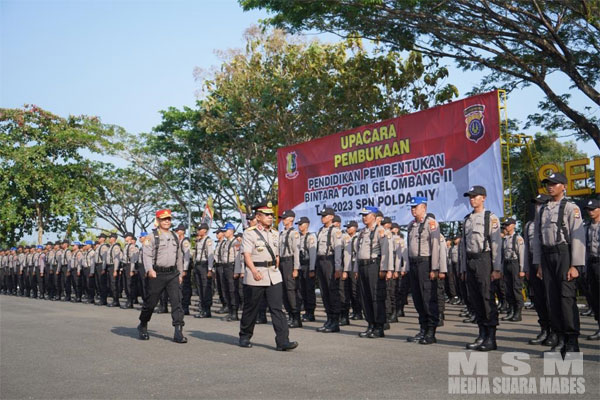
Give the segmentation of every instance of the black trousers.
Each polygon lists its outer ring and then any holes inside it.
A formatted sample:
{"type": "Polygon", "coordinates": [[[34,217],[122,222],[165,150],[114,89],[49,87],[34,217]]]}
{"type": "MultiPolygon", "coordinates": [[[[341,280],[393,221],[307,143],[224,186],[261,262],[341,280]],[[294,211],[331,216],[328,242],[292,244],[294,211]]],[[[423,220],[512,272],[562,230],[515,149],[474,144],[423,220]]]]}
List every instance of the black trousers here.
{"type": "Polygon", "coordinates": [[[511,299],[507,298],[506,291],[506,287],[505,280],[503,279],[498,279],[492,282],[492,291],[493,295],[492,296],[493,300],[496,296],[498,298],[499,302],[506,302],[508,301],[510,305],[510,300],[511,299]]]}
{"type": "MultiPolygon", "coordinates": [[[[343,316],[348,314],[351,306],[352,286],[352,282],[350,276],[348,278],[344,280],[342,279],[339,280],[340,302],[340,310],[343,316]]],[[[349,275],[352,274],[350,271],[349,275]]]]}
{"type": "Polygon", "coordinates": [[[457,285],[455,269],[457,267],[455,263],[448,262],[448,270],[446,274],[446,278],[443,281],[445,289],[447,296],[451,299],[457,296],[458,291],[457,289],[457,285]]]}
{"type": "Polygon", "coordinates": [[[379,262],[375,262],[367,265],[359,265],[359,273],[360,291],[362,299],[362,304],[366,321],[371,325],[377,327],[381,327],[386,321],[385,298],[386,300],[386,279],[379,279],[379,262]]]}
{"type": "Polygon", "coordinates": [[[96,278],[96,290],[99,295],[101,302],[105,302],[109,294],[109,288],[108,284],[109,280],[108,279],[106,270],[104,270],[102,264],[96,264],[95,272],[96,278]]]}
{"type": "Polygon", "coordinates": [[[492,271],[492,262],[490,252],[477,254],[476,258],[467,257],[467,284],[468,296],[472,307],[475,314],[478,325],[489,327],[494,327],[498,325],[498,313],[492,289],[491,273],[492,271]]]}
{"type": "Polygon", "coordinates": [[[106,272],[108,283],[109,281],[111,296],[113,297],[113,301],[119,301],[119,296],[121,291],[119,285],[119,275],[118,266],[112,265],[107,264],[106,272]],[[115,278],[114,273],[116,269],[117,275],[115,278]]]}
{"type": "Polygon", "coordinates": [[[135,267],[137,272],[137,278],[136,282],[137,286],[137,290],[136,293],[139,293],[142,297],[142,301],[144,301],[147,296],[147,281],[146,272],[144,267],[142,263],[137,263],[135,267]]]}
{"type": "Polygon", "coordinates": [[[192,290],[192,283],[191,285],[192,279],[193,269],[189,268],[185,275],[182,279],[181,289],[182,293],[182,306],[184,310],[188,310],[191,304],[192,290]]]}
{"type": "Polygon", "coordinates": [[[589,305],[593,310],[595,319],[599,322],[600,314],[600,261],[595,261],[593,262],[588,262],[587,266],[586,279],[587,280],[590,293],[590,300],[589,305]]]}
{"type": "Polygon", "coordinates": [[[71,298],[71,294],[74,293],[76,299],[81,299],[82,295],[82,280],[81,271],[79,277],[77,274],[77,270],[73,268],[67,276],[66,274],[66,287],[65,285],[66,296],[69,300],[71,298]]]}
{"type": "Polygon", "coordinates": [[[213,287],[213,278],[208,276],[208,262],[202,262],[200,263],[196,263],[194,267],[194,274],[196,285],[197,294],[200,300],[200,309],[206,312],[210,311],[212,305],[213,287]]]}
{"type": "Polygon", "coordinates": [[[551,248],[543,247],[541,264],[542,263],[543,282],[546,289],[548,310],[550,317],[551,328],[556,332],[563,335],[579,335],[580,326],[579,313],[576,302],[576,279],[567,282],[567,274],[570,264],[570,253],[567,245],[560,245],[551,248]]]}
{"type": "Polygon", "coordinates": [[[144,302],[139,319],[144,325],[149,321],[163,291],[167,290],[171,305],[172,326],[184,326],[184,315],[181,303],[181,291],[179,283],[179,271],[165,273],[157,273],[156,278],[148,278],[148,295],[144,302]]]}
{"type": "Polygon", "coordinates": [[[386,281],[386,296],[385,307],[387,316],[390,316],[396,309],[396,299],[395,292],[396,280],[391,279],[386,281]]]}
{"type": "Polygon", "coordinates": [[[137,297],[137,274],[135,274],[135,267],[132,268],[131,263],[125,263],[122,272],[121,281],[125,291],[128,301],[131,302],[137,297]],[[134,274],[132,275],[132,271],[134,274]]]}
{"type": "Polygon", "coordinates": [[[509,304],[515,308],[522,309],[524,302],[522,291],[523,287],[523,278],[519,277],[520,268],[518,260],[506,260],[504,263],[504,279],[506,287],[506,296],[509,304]]]}
{"type": "Polygon", "coordinates": [[[276,345],[282,346],[288,343],[289,339],[289,330],[285,315],[282,310],[282,298],[283,292],[281,283],[268,286],[256,286],[244,285],[244,303],[243,312],[240,324],[240,330],[239,335],[241,339],[251,339],[253,335],[255,325],[261,301],[264,297],[270,310],[274,330],[276,335],[276,345]]]}
{"type": "Polygon", "coordinates": [[[305,312],[314,313],[316,306],[315,278],[316,277],[309,277],[309,270],[308,266],[302,266],[299,272],[299,276],[300,296],[303,303],[305,312]]]}
{"type": "Polygon", "coordinates": [[[26,276],[25,267],[21,273],[20,271],[19,278],[19,294],[22,296],[26,295],[25,294],[25,280],[26,276]]]}
{"type": "Polygon", "coordinates": [[[419,324],[423,327],[428,327],[432,328],[437,327],[439,320],[438,295],[437,280],[430,280],[430,266],[431,262],[430,258],[420,258],[415,261],[411,260],[409,269],[412,296],[415,307],[419,315],[419,324]]]}
{"type": "Polygon", "coordinates": [[[227,306],[226,301],[224,297],[222,285],[222,270],[223,272],[222,264],[218,263],[215,263],[216,281],[217,285],[216,289],[217,289],[219,299],[222,306],[227,306]]]}
{"type": "Polygon", "coordinates": [[[458,285],[461,298],[469,311],[474,312],[474,311],[471,300],[470,299],[466,276],[465,279],[459,279],[459,285],[458,285]]]}
{"type": "Polygon", "coordinates": [[[351,271],[350,275],[351,283],[351,303],[353,312],[357,314],[362,314],[363,311],[361,295],[360,294],[360,284],[358,275],[351,271]]]}
{"type": "Polygon", "coordinates": [[[221,264],[221,286],[225,303],[224,304],[230,312],[238,308],[240,304],[235,304],[235,292],[233,276],[234,274],[234,263],[228,264],[221,264]]]}
{"type": "Polygon", "coordinates": [[[234,278],[234,286],[235,300],[237,303],[239,307],[243,307],[244,301],[243,278],[239,274],[238,278],[234,278]]]}
{"type": "Polygon", "coordinates": [[[46,292],[52,299],[56,296],[55,275],[54,270],[50,271],[52,272],[47,272],[44,274],[45,282],[45,286],[46,292]]]}
{"type": "Polygon", "coordinates": [[[410,278],[410,274],[408,273],[404,276],[400,276],[398,279],[399,282],[396,286],[396,307],[398,310],[403,308],[404,306],[408,304],[408,295],[411,289],[410,278]]]}
{"type": "Polygon", "coordinates": [[[81,269],[82,285],[82,293],[86,293],[88,300],[93,300],[95,293],[95,280],[94,275],[90,275],[90,267],[85,267],[81,269]]]}
{"type": "Polygon", "coordinates": [[[323,257],[319,256],[317,260],[316,270],[320,285],[322,299],[328,316],[335,318],[340,315],[340,304],[339,281],[335,276],[334,260],[333,256],[329,257],[323,257]]]}
{"type": "Polygon", "coordinates": [[[45,289],[46,291],[45,282],[46,278],[46,274],[43,275],[45,276],[41,276],[40,268],[36,266],[36,280],[38,285],[39,291],[39,297],[43,299],[46,294],[45,289]]]}
{"type": "Polygon", "coordinates": [[[34,298],[38,298],[38,284],[36,272],[34,267],[30,267],[29,276],[29,283],[31,292],[31,296],[34,298]]]}
{"type": "Polygon", "coordinates": [[[282,281],[284,293],[283,298],[283,304],[288,314],[292,314],[299,313],[301,301],[298,288],[297,287],[297,279],[293,279],[293,268],[294,264],[293,257],[281,257],[279,266],[282,276],[282,281]]]}
{"type": "Polygon", "coordinates": [[[438,311],[439,315],[440,315],[445,312],[445,304],[446,288],[445,284],[447,280],[448,274],[446,274],[445,279],[439,279],[436,281],[437,289],[437,294],[438,311]]]}
{"type": "Polygon", "coordinates": [[[59,296],[61,292],[66,295],[68,290],[69,294],[70,293],[72,292],[70,287],[67,285],[72,284],[72,282],[67,274],[70,270],[68,266],[64,265],[65,266],[62,266],[60,270],[61,272],[60,276],[61,288],[59,291],[59,296]]]}

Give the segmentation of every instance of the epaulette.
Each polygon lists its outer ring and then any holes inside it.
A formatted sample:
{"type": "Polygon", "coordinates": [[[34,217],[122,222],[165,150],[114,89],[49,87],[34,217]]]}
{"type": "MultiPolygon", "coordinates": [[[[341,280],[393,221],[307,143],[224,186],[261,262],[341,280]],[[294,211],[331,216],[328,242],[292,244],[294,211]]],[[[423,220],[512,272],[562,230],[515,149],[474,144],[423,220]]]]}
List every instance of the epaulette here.
{"type": "Polygon", "coordinates": [[[248,231],[255,230],[257,226],[253,226],[248,228],[245,230],[248,231]]]}

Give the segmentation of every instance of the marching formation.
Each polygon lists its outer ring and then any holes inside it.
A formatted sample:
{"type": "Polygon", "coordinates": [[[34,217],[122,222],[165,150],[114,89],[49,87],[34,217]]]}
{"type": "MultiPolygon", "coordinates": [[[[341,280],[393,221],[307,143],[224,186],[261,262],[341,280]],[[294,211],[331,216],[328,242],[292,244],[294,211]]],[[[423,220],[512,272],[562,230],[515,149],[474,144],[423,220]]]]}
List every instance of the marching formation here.
{"type": "MultiPolygon", "coordinates": [[[[413,218],[402,233],[400,226],[384,216],[375,206],[361,209],[362,227],[356,220],[343,224],[332,208],[322,209],[318,228],[306,217],[297,218],[291,209],[279,216],[284,229],[279,232],[273,227],[273,210],[269,202],[257,205],[245,231],[239,234],[230,222],[215,231],[216,241],[210,237],[208,224],[198,224],[195,239],[186,238],[186,225],[171,229],[172,217],[170,209],[156,212],[156,229],[137,238],[131,233],[124,234],[124,248],[117,240],[117,234],[101,234],[96,241],[74,242],[65,241],[0,250],[0,293],[48,300],[82,302],[110,307],[131,308],[142,299],[138,330],[140,339],[149,340],[147,326],[154,312],[166,313],[170,303],[175,342],[187,343],[183,332],[184,316],[189,315],[193,291],[199,298],[197,318],[212,318],[213,296],[218,295],[221,306],[217,313],[226,314],[225,321],[240,321],[239,346],[250,348],[255,324],[267,323],[267,309],[276,335],[276,350],[290,351],[299,345],[289,339],[289,330],[315,320],[316,290],[318,286],[327,318],[316,331],[322,333],[335,333],[353,321],[366,319],[366,329],[358,335],[362,338],[382,338],[389,327],[403,316],[409,293],[417,313],[420,331],[406,341],[427,345],[436,343],[436,330],[444,324],[446,303],[465,305],[460,315],[480,329],[477,337],[466,349],[485,351],[496,350],[496,331],[500,322],[521,322],[525,287],[538,316],[540,334],[530,340],[529,344],[546,346],[550,352],[579,352],[580,324],[576,298],[578,290],[586,296],[591,314],[599,321],[600,257],[600,200],[590,199],[584,207],[591,222],[586,224],[578,206],[564,197],[566,177],[556,172],[543,181],[549,195],[539,195],[532,201],[527,222],[521,225],[523,236],[516,233],[517,221],[510,217],[503,222],[485,207],[486,188],[474,185],[465,194],[472,209],[462,223],[462,232],[454,238],[444,238],[434,215],[427,211],[427,197],[412,197],[410,205],[413,218]]],[[[599,330],[586,338],[590,340],[600,340],[599,330]]]]}

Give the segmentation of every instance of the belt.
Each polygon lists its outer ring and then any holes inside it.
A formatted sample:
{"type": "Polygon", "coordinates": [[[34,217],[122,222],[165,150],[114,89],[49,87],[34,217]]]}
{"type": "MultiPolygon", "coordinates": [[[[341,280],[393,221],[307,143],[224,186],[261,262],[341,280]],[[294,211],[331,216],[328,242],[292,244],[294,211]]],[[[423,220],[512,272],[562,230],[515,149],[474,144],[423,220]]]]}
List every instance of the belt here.
{"type": "Polygon", "coordinates": [[[325,260],[334,258],[334,255],[318,255],[317,258],[319,260],[325,260]]]}
{"type": "Polygon", "coordinates": [[[542,249],[544,253],[552,253],[554,254],[564,252],[568,252],[569,247],[567,244],[563,243],[561,244],[550,246],[542,245],[542,249]]]}
{"type": "Polygon", "coordinates": [[[412,265],[413,263],[415,264],[424,262],[429,261],[431,257],[429,256],[417,256],[413,257],[409,257],[409,261],[412,265]]]}
{"type": "Polygon", "coordinates": [[[487,252],[473,253],[468,252],[466,255],[468,260],[476,259],[480,259],[485,257],[489,257],[491,253],[489,252],[491,251],[485,251],[487,252]]]}
{"type": "Polygon", "coordinates": [[[280,257],[280,262],[284,262],[293,261],[294,256],[288,256],[284,257],[280,257]]]}
{"type": "Polygon", "coordinates": [[[510,263],[516,262],[520,261],[516,258],[512,258],[514,259],[504,259],[504,263],[510,263]]]}
{"type": "Polygon", "coordinates": [[[362,259],[357,260],[358,265],[361,266],[365,266],[379,263],[380,261],[380,257],[376,257],[378,258],[364,259],[360,260],[362,259]]]}
{"type": "Polygon", "coordinates": [[[588,262],[593,263],[600,263],[600,256],[589,256],[588,258],[588,262]]]}
{"type": "Polygon", "coordinates": [[[172,267],[154,267],[155,272],[158,273],[168,273],[175,272],[176,268],[175,266],[170,266],[172,267]]]}
{"type": "Polygon", "coordinates": [[[196,261],[195,264],[195,266],[203,267],[204,266],[208,266],[208,261],[196,261]]]}
{"type": "Polygon", "coordinates": [[[271,267],[276,266],[275,262],[269,261],[265,261],[261,262],[253,262],[254,266],[257,267],[263,267],[267,268],[271,267]]]}

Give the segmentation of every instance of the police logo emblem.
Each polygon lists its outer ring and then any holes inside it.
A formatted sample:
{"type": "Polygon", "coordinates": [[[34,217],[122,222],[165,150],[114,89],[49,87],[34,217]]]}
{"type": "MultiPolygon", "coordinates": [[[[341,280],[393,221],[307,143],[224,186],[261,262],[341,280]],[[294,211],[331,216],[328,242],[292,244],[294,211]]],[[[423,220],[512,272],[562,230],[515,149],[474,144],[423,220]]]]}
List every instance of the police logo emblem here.
{"type": "Polygon", "coordinates": [[[476,143],[484,137],[485,131],[485,127],[483,123],[484,115],[485,105],[480,104],[476,104],[468,107],[464,109],[464,113],[466,126],[466,135],[467,139],[475,142],[476,143]]]}
{"type": "Polygon", "coordinates": [[[285,175],[287,179],[294,179],[300,174],[297,170],[297,154],[294,150],[294,152],[291,152],[286,155],[286,173],[285,175]]]}

